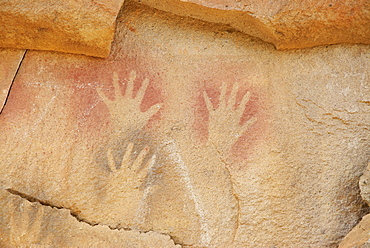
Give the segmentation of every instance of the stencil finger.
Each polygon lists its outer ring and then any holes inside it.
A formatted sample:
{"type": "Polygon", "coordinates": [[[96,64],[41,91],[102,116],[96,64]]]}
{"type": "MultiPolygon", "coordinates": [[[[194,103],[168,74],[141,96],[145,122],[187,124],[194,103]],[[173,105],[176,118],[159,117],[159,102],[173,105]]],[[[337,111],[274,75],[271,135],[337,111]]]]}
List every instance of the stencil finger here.
{"type": "Polygon", "coordinates": [[[236,81],[232,88],[232,90],[230,96],[228,100],[228,106],[233,107],[235,106],[236,102],[236,98],[239,87],[239,83],[237,82],[236,81]]]}
{"type": "Polygon", "coordinates": [[[149,151],[149,147],[147,145],[139,154],[135,160],[132,166],[132,170],[136,172],[139,171],[140,168],[143,163],[144,158],[145,158],[149,151]]]}
{"type": "Polygon", "coordinates": [[[131,156],[134,144],[133,143],[129,143],[126,148],[126,150],[121,162],[121,169],[126,170],[128,169],[126,168],[128,168],[130,164],[131,156]]]}
{"type": "Polygon", "coordinates": [[[143,181],[147,176],[149,172],[154,165],[156,160],[156,155],[154,154],[149,160],[146,164],[140,171],[138,174],[138,179],[141,181],[143,181]]]}
{"type": "Polygon", "coordinates": [[[107,153],[108,165],[109,169],[113,172],[116,172],[117,170],[116,164],[114,158],[114,157],[112,153],[112,149],[110,148],[109,147],[107,153]]]}
{"type": "Polygon", "coordinates": [[[137,94],[136,99],[141,103],[144,97],[146,91],[149,84],[149,79],[146,78],[143,82],[137,94]]]}
{"type": "Polygon", "coordinates": [[[114,89],[115,99],[122,99],[122,93],[120,89],[119,82],[119,78],[117,73],[115,71],[113,74],[113,85],[114,89]]]}
{"type": "Polygon", "coordinates": [[[149,119],[158,112],[162,105],[163,104],[156,104],[152,106],[145,112],[145,114],[147,118],[148,119],[149,119]]]}
{"type": "Polygon", "coordinates": [[[246,108],[246,106],[250,99],[250,95],[251,95],[249,91],[243,96],[241,103],[240,104],[237,108],[238,114],[241,116],[244,112],[246,108]]]}
{"type": "Polygon", "coordinates": [[[206,91],[203,92],[203,97],[205,101],[206,105],[207,108],[210,113],[213,109],[214,111],[214,108],[212,102],[211,103],[209,96],[208,98],[208,93],[207,95],[206,91]]]}

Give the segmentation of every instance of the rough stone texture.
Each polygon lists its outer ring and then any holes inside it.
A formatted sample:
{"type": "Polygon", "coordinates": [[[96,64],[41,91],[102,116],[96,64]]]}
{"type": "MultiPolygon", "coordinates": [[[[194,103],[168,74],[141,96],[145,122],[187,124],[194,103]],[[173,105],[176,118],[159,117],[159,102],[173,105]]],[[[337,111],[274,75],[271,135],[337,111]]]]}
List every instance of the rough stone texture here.
{"type": "MultiPolygon", "coordinates": [[[[304,48],[309,47],[342,43],[370,43],[370,4],[368,0],[338,0],[334,1],[324,0],[317,1],[309,0],[298,1],[294,0],[263,1],[257,0],[135,0],[138,2],[143,3],[158,9],[211,22],[227,24],[234,28],[273,44],[278,49],[304,48]]],[[[47,0],[37,0],[30,6],[28,1],[22,0],[1,0],[0,8],[0,47],[27,49],[51,50],[83,54],[100,57],[107,57],[109,52],[114,30],[115,19],[124,0],[86,0],[82,1],[68,0],[51,1],[47,0]]]]}
{"type": "Polygon", "coordinates": [[[5,102],[7,98],[9,90],[13,81],[15,75],[21,61],[25,52],[24,50],[16,50],[0,49],[0,104],[0,114],[2,110],[5,102]]]}
{"type": "Polygon", "coordinates": [[[136,231],[112,230],[105,226],[92,226],[86,223],[81,222],[71,215],[70,211],[66,209],[60,209],[48,206],[44,206],[37,202],[31,202],[24,198],[1,189],[0,192],[0,205],[1,209],[0,216],[1,223],[0,230],[1,235],[0,242],[1,247],[5,248],[16,247],[137,247],[158,248],[177,247],[168,236],[152,232],[142,233],[136,231]]]}
{"type": "Polygon", "coordinates": [[[8,101],[0,117],[0,186],[48,205],[68,209],[81,221],[115,228],[167,234],[178,244],[201,247],[335,247],[367,211],[360,197],[358,183],[370,156],[369,142],[370,114],[370,47],[365,45],[342,45],[295,51],[276,51],[273,46],[235,31],[224,25],[211,24],[158,11],[139,4],[128,3],[118,21],[117,32],[110,57],[106,60],[51,52],[28,51],[13,84],[8,101]]]}
{"type": "MultiPolygon", "coordinates": [[[[363,247],[363,248],[370,247],[370,213],[369,215],[364,216],[358,225],[357,225],[348,233],[339,246],[340,248],[363,247]]],[[[369,199],[370,191],[370,162],[365,172],[361,177],[359,183],[361,191],[361,195],[368,205],[370,202],[370,197],[369,199]]]]}
{"type": "Polygon", "coordinates": [[[283,49],[302,48],[342,43],[359,43],[370,44],[370,2],[367,0],[356,1],[352,0],[321,0],[317,1],[309,0],[280,0],[276,1],[264,0],[240,0],[236,1],[232,0],[137,0],[137,1],[161,10],[168,11],[181,16],[188,16],[211,22],[228,24],[232,27],[253,36],[258,37],[267,42],[274,44],[277,49],[283,49]]]}
{"type": "Polygon", "coordinates": [[[370,247],[370,214],[364,216],[360,223],[353,228],[345,237],[341,242],[339,246],[339,248],[354,248],[352,247],[361,248],[366,248],[370,247]]]}
{"type": "Polygon", "coordinates": [[[364,200],[365,200],[367,204],[370,204],[370,163],[369,163],[367,168],[363,175],[361,177],[359,183],[361,191],[361,195],[364,200]]]}
{"type": "Polygon", "coordinates": [[[111,44],[114,34],[116,17],[124,0],[85,0],[81,1],[71,0],[60,0],[56,1],[42,0],[33,1],[31,5],[29,1],[23,0],[2,0],[0,3],[0,47],[11,48],[48,50],[60,51],[70,53],[77,53],[100,57],[107,57],[109,53],[111,44]]]}

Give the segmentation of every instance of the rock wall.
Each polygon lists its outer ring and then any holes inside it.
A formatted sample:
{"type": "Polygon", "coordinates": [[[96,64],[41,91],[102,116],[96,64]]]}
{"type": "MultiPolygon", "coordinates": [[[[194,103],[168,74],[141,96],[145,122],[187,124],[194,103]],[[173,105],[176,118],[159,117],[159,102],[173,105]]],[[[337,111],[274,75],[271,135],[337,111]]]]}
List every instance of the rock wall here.
{"type": "Polygon", "coordinates": [[[275,1],[261,0],[184,0],[138,0],[138,2],[146,4],[155,8],[183,16],[187,16],[211,22],[227,24],[236,29],[253,36],[258,37],[267,42],[274,44],[277,49],[283,49],[302,48],[341,43],[360,43],[369,44],[370,40],[370,3],[366,0],[357,1],[349,0],[342,0],[336,1],[320,0],[318,1],[306,0],[297,1],[293,0],[279,0],[275,1]]]}
{"type": "MultiPolygon", "coordinates": [[[[241,31],[275,45],[277,49],[303,48],[342,43],[357,43],[370,44],[370,3],[366,0],[355,1],[351,0],[322,0],[318,1],[306,0],[297,1],[289,0],[268,1],[264,0],[234,0],[139,0],[137,2],[178,15],[195,18],[209,22],[227,24],[233,29],[241,31]]],[[[86,0],[82,1],[62,0],[53,1],[45,0],[35,0],[31,7],[26,0],[3,0],[0,4],[0,22],[4,25],[0,25],[0,47],[59,51],[106,58],[109,53],[114,31],[116,18],[124,0],[86,0]]]]}
{"type": "Polygon", "coordinates": [[[78,246],[109,247],[311,247],[335,247],[369,210],[361,198],[358,182],[370,158],[370,86],[370,46],[362,44],[344,44],[278,52],[274,46],[222,24],[206,22],[161,11],[136,2],[126,2],[118,17],[111,53],[106,59],[44,51],[2,51],[4,72],[2,79],[7,99],[0,117],[0,205],[0,245],[6,247],[48,245],[52,247],[78,246]]]}
{"type": "Polygon", "coordinates": [[[114,35],[115,20],[124,0],[86,0],[82,1],[64,0],[49,1],[47,0],[35,0],[31,5],[28,1],[22,0],[2,0],[0,3],[0,33],[0,47],[11,48],[49,50],[82,54],[99,57],[107,57],[109,53],[112,40],[114,35]]]}

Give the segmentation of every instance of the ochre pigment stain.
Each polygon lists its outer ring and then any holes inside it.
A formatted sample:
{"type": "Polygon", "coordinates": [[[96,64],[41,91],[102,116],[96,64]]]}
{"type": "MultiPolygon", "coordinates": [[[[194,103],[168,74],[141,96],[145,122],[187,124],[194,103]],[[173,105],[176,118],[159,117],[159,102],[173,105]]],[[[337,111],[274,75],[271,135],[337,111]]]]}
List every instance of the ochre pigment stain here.
{"type": "Polygon", "coordinates": [[[231,147],[231,156],[235,159],[246,159],[252,150],[254,145],[262,138],[264,137],[266,130],[266,105],[262,88],[258,84],[235,78],[231,74],[214,79],[204,76],[206,79],[199,82],[197,91],[196,100],[194,105],[195,113],[195,119],[194,126],[198,137],[202,143],[206,143],[209,138],[209,127],[210,115],[205,98],[205,92],[212,106],[216,110],[220,107],[221,101],[221,96],[222,88],[226,85],[226,92],[224,98],[228,105],[233,107],[224,115],[230,114],[229,112],[236,112],[236,108],[241,108],[242,101],[246,94],[250,95],[249,100],[245,103],[245,108],[239,120],[239,126],[242,126],[249,121],[252,123],[241,135],[231,147]],[[238,88],[235,101],[233,102],[229,101],[233,89],[238,88]]]}
{"type": "Polygon", "coordinates": [[[24,123],[26,119],[30,118],[30,114],[37,103],[36,99],[41,87],[42,87],[42,83],[29,82],[30,80],[28,79],[29,75],[35,74],[38,67],[32,66],[27,62],[22,64],[22,68],[20,69],[16,78],[8,94],[9,94],[6,105],[4,107],[1,117],[3,121],[3,126],[12,122],[24,123]],[[16,118],[20,118],[19,122],[16,118]],[[6,121],[4,120],[10,118],[6,121]]]}
{"type": "MultiPolygon", "coordinates": [[[[142,87],[145,80],[149,80],[149,84],[146,89],[140,107],[140,112],[145,112],[151,107],[162,102],[162,98],[160,90],[159,78],[154,75],[147,72],[147,70],[137,67],[135,61],[126,60],[122,61],[109,63],[101,63],[93,65],[89,65],[89,69],[81,68],[75,69],[70,72],[73,76],[73,80],[75,83],[70,86],[72,93],[72,104],[75,109],[75,114],[76,121],[81,122],[80,126],[84,129],[100,131],[102,127],[109,128],[110,119],[110,115],[106,105],[99,95],[98,90],[100,89],[103,94],[110,100],[115,101],[114,75],[118,76],[118,83],[120,92],[123,97],[136,98],[139,90],[142,87]],[[133,94],[127,94],[128,81],[131,73],[135,73],[136,77],[133,81],[133,94]]],[[[161,117],[161,108],[157,113],[152,116],[144,128],[149,130],[161,117]]]]}
{"type": "Polygon", "coordinates": [[[247,131],[241,136],[232,148],[232,152],[234,156],[239,158],[246,159],[252,151],[254,146],[261,140],[265,138],[267,130],[267,119],[266,106],[267,102],[264,94],[262,89],[255,86],[251,86],[248,90],[251,93],[251,97],[247,105],[243,115],[241,119],[241,124],[253,117],[257,119],[255,123],[249,127],[247,131]]]}

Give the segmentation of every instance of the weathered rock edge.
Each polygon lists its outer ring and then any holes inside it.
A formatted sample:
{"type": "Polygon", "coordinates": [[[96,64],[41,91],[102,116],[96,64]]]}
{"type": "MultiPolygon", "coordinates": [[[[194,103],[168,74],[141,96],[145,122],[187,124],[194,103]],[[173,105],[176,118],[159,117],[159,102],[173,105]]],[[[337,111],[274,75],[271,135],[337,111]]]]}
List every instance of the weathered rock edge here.
{"type": "Polygon", "coordinates": [[[278,50],[310,47],[343,43],[355,43],[370,44],[370,2],[366,0],[355,1],[353,0],[340,0],[336,1],[324,0],[315,1],[309,0],[296,1],[290,0],[266,1],[268,0],[195,0],[135,0],[155,8],[182,16],[187,16],[210,22],[227,24],[238,30],[259,38],[267,42],[274,44],[278,50]]]}
{"type": "MultiPolygon", "coordinates": [[[[227,24],[236,29],[275,45],[276,49],[287,49],[302,48],[343,43],[357,43],[370,44],[370,2],[366,0],[340,0],[336,1],[322,0],[317,1],[307,0],[300,1],[286,0],[272,1],[242,0],[236,1],[230,0],[135,0],[157,9],[210,22],[227,24]]],[[[0,47],[8,48],[49,50],[80,54],[106,58],[109,53],[114,34],[116,18],[124,0],[95,0],[73,1],[61,0],[57,1],[39,0],[30,6],[26,0],[5,0],[0,2],[0,47]]]]}
{"type": "Polygon", "coordinates": [[[83,0],[79,1],[65,0],[52,1],[46,0],[41,0],[33,1],[31,5],[29,1],[21,0],[5,0],[0,2],[0,47],[7,48],[47,50],[81,54],[98,57],[107,57],[110,51],[110,47],[114,36],[116,18],[122,5],[124,0],[83,0]]]}
{"type": "MultiPolygon", "coordinates": [[[[362,219],[344,238],[340,243],[339,248],[363,247],[369,247],[370,241],[370,214],[366,214],[362,219]]],[[[360,191],[361,189],[361,195],[364,201],[368,204],[370,204],[370,163],[369,163],[364,173],[361,177],[359,181],[360,191]]]]}

